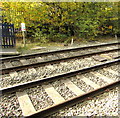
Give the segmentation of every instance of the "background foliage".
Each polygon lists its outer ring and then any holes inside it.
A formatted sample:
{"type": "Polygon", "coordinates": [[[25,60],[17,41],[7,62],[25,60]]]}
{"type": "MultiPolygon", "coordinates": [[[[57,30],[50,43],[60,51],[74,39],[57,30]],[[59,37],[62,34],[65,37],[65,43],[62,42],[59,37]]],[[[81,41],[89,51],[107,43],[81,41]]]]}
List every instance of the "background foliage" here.
{"type": "Polygon", "coordinates": [[[98,36],[103,35],[113,35],[117,34],[118,35],[120,34],[120,30],[118,26],[119,22],[120,14],[118,13],[119,9],[119,2],[68,2],[3,2],[2,7],[3,11],[3,22],[5,22],[14,23],[15,27],[19,29],[20,25],[23,21],[26,25],[27,29],[27,37],[32,39],[30,40],[35,41],[40,41],[44,43],[48,41],[63,42],[67,41],[70,37],[75,37],[85,39],[93,39],[98,36]]]}

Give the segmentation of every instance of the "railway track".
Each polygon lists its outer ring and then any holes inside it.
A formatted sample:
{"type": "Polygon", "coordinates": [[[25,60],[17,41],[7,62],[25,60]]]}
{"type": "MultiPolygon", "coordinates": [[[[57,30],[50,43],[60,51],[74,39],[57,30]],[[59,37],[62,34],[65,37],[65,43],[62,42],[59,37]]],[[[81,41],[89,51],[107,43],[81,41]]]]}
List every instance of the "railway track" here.
{"type": "MultiPolygon", "coordinates": [[[[24,65],[24,62],[22,66],[19,66],[13,67],[11,63],[9,62],[5,64],[6,68],[4,68],[1,70],[3,75],[2,76],[2,80],[1,88],[11,86],[22,83],[27,82],[44,78],[49,77],[55,75],[61,74],[62,73],[71,71],[81,69],[85,67],[89,67],[95,65],[95,64],[99,64],[104,61],[113,60],[116,58],[119,58],[118,51],[119,53],[119,48],[113,48],[115,49],[106,50],[100,51],[89,53],[84,54],[80,55],[63,58],[59,59],[55,59],[47,61],[31,64],[24,65]]],[[[13,57],[12,58],[13,60],[13,57]]]]}
{"type": "Polygon", "coordinates": [[[1,58],[0,61],[2,65],[2,70],[3,72],[6,71],[7,68],[10,68],[9,71],[13,69],[17,69],[20,68],[18,69],[22,68],[21,69],[26,67],[27,68],[29,67],[38,65],[52,62],[56,60],[56,62],[69,59],[77,58],[81,57],[86,56],[97,54],[106,53],[119,50],[118,47],[120,43],[109,43],[111,44],[106,44],[91,46],[77,48],[61,50],[54,51],[41,53],[34,54],[28,55],[18,56],[5,58],[1,58]]]}
{"type": "MultiPolygon", "coordinates": [[[[36,54],[21,56],[12,57],[6,58],[2,58],[0,62],[2,67],[0,70],[2,73],[3,74],[10,73],[8,72],[22,70],[26,68],[37,67],[41,65],[56,63],[63,61],[69,60],[77,58],[85,57],[87,56],[98,55],[96,54],[101,55],[95,58],[102,58],[99,60],[103,61],[107,60],[108,57],[107,54],[105,56],[99,54],[106,53],[115,52],[119,51],[118,45],[120,44],[118,43],[111,43],[113,44],[108,44],[92,46],[85,47],[79,48],[70,49],[54,51],[52,52],[48,52],[36,54]],[[105,47],[105,46],[109,46],[110,47],[105,47]],[[97,50],[99,51],[94,51],[97,50]],[[106,48],[103,48],[104,47],[106,48]],[[94,49],[91,49],[92,48],[94,49]],[[106,49],[107,48],[109,49],[106,49]]],[[[117,54],[118,53],[114,54],[108,55],[113,58],[117,58],[120,56],[117,54]]]]}
{"type": "Polygon", "coordinates": [[[25,83],[10,87],[0,89],[0,93],[2,93],[2,99],[3,115],[5,114],[8,116],[12,115],[14,117],[17,113],[17,117],[22,116],[34,118],[32,117],[39,117],[41,118],[46,117],[52,114],[60,109],[62,109],[69,105],[72,105],[84,100],[88,99],[92,96],[99,93],[100,92],[104,92],[104,91],[120,85],[119,75],[116,71],[117,67],[115,67],[119,64],[120,60],[116,59],[117,60],[107,62],[103,62],[100,64],[86,68],[75,71],[70,72],[47,78],[42,79],[35,81],[25,83]],[[10,108],[8,108],[12,106],[14,107],[10,108]],[[8,107],[6,108],[6,106],[10,106],[8,107]]]}
{"type": "Polygon", "coordinates": [[[120,48],[116,48],[120,43],[115,44],[108,44],[108,49],[103,49],[106,45],[99,47],[98,45],[94,47],[94,50],[97,48],[96,52],[89,48],[92,46],[81,48],[73,49],[72,48],[73,53],[69,53],[71,49],[44,53],[39,54],[13,57],[5,58],[1,60],[5,67],[1,70],[3,75],[2,76],[0,93],[1,93],[3,111],[2,112],[3,116],[7,115],[8,116],[15,116],[36,117],[38,116],[42,118],[52,114],[57,111],[56,110],[64,108],[67,104],[71,105],[76,103],[81,100],[86,99],[91,96],[103,91],[109,88],[112,88],[120,84],[119,77],[118,73],[115,71],[118,71],[117,66],[119,63],[119,57],[118,53],[120,48]],[[44,60],[30,64],[24,58],[30,58],[36,59],[41,58],[45,56],[48,58],[49,56],[53,57],[46,60],[44,60]],[[13,66],[12,62],[16,60],[18,58],[18,62],[22,62],[20,66],[13,66]],[[13,107],[10,109],[6,106],[13,107]],[[62,57],[58,56],[60,55],[62,54],[62,57]],[[108,75],[108,77],[105,76],[108,75]]]}
{"type": "MultiPolygon", "coordinates": [[[[102,63],[101,61],[104,61],[113,60],[115,59],[109,56],[108,55],[117,53],[119,53],[115,51],[115,52],[104,54],[88,56],[79,58],[71,59],[70,60],[68,59],[64,60],[63,58],[60,62],[60,59],[58,63],[58,60],[56,64],[56,60],[51,61],[47,62],[46,62],[42,65],[40,65],[37,67],[32,66],[28,65],[30,68],[27,67],[27,69],[22,67],[22,70],[20,70],[19,71],[19,67],[16,67],[14,70],[14,67],[5,69],[5,70],[3,68],[3,73],[6,70],[7,70],[7,73],[5,74],[3,74],[2,78],[2,82],[1,87],[5,87],[10,86],[16,84],[27,82],[34,80],[40,79],[48,77],[55,75],[61,74],[62,73],[71,71],[81,69],[85,67],[89,67],[94,65],[102,63]],[[106,57],[100,58],[101,55],[104,56],[106,57]],[[12,70],[12,71],[9,70],[13,69],[12,70]],[[18,70],[15,69],[17,68],[18,70]]],[[[21,69],[21,66],[20,68],[21,69]]]]}

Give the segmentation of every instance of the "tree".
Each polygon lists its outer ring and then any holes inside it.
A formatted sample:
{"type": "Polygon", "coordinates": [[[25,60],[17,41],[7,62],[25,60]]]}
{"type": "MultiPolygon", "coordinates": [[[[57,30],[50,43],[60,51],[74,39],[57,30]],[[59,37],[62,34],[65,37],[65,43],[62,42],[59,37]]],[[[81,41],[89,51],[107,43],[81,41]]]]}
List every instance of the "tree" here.
{"type": "Polygon", "coordinates": [[[110,33],[115,34],[120,34],[119,27],[118,29],[118,25],[119,19],[118,21],[119,16],[118,12],[119,6],[118,8],[118,3],[110,2],[4,2],[3,5],[3,17],[4,15],[3,21],[5,21],[16,24],[15,25],[15,27],[19,27],[21,22],[25,22],[27,27],[27,31],[30,36],[32,35],[36,39],[40,39],[40,37],[46,37],[50,39],[52,41],[64,41],[65,38],[70,37],[75,37],[94,39],[97,35],[110,34],[110,33]],[[38,37],[38,38],[35,37],[39,36],[38,37]]]}

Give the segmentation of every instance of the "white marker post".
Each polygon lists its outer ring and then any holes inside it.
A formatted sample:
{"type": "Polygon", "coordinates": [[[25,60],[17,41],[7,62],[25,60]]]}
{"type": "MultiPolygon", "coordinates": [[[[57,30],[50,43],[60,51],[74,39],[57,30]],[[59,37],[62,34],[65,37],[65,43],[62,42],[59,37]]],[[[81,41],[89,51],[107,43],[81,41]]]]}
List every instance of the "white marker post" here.
{"type": "Polygon", "coordinates": [[[21,23],[21,29],[23,37],[23,43],[25,48],[26,43],[25,38],[25,34],[26,28],[25,27],[25,23],[21,23]]]}

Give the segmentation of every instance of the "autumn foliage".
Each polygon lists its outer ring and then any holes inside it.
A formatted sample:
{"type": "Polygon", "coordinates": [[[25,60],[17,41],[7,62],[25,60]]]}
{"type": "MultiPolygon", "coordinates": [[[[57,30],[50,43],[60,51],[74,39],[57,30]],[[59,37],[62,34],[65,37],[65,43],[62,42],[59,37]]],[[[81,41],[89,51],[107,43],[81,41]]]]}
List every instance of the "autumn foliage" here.
{"type": "Polygon", "coordinates": [[[32,37],[36,40],[47,41],[47,40],[56,41],[63,41],[69,37],[74,37],[83,38],[88,39],[86,38],[92,39],[100,35],[115,35],[115,34],[119,35],[120,31],[118,27],[119,21],[119,15],[118,10],[119,12],[119,6],[118,2],[67,2],[3,2],[2,6],[3,18],[3,22],[5,22],[14,23],[15,27],[19,28],[21,23],[23,22],[26,24],[27,30],[27,35],[28,37],[32,37]]]}

